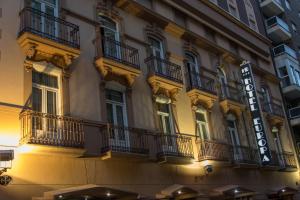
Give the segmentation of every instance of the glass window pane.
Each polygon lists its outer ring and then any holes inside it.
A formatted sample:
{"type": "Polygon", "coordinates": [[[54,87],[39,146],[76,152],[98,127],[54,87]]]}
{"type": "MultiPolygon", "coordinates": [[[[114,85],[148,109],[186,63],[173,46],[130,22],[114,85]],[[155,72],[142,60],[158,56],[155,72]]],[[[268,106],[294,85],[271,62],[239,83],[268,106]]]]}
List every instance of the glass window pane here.
{"type": "MultiPolygon", "coordinates": [[[[124,125],[123,110],[122,106],[116,106],[117,123],[118,126],[122,126],[123,127],[124,125]]],[[[121,140],[125,140],[125,134],[124,129],[118,129],[118,139],[121,140]]]]}
{"type": "Polygon", "coordinates": [[[56,97],[56,92],[51,91],[47,91],[47,113],[49,113],[55,115],[56,115],[57,108],[56,97]]]}
{"type": "Polygon", "coordinates": [[[33,87],[33,93],[32,91],[33,101],[32,99],[33,110],[38,112],[42,112],[42,90],[38,88],[33,87]]]}
{"type": "Polygon", "coordinates": [[[201,124],[202,136],[204,137],[201,139],[207,140],[208,138],[206,127],[206,124],[201,124]]]}
{"type": "Polygon", "coordinates": [[[235,128],[235,124],[234,121],[230,120],[227,120],[228,127],[233,128],[235,128]]]}
{"type": "Polygon", "coordinates": [[[33,83],[35,83],[41,85],[48,86],[46,87],[58,88],[58,78],[55,76],[46,74],[41,72],[33,71],[32,78],[33,83]]]}
{"type": "Polygon", "coordinates": [[[157,103],[158,109],[158,111],[168,114],[169,114],[169,104],[165,104],[157,103]]]}
{"type": "Polygon", "coordinates": [[[122,103],[123,101],[123,93],[118,91],[112,90],[107,89],[106,92],[106,99],[109,100],[118,102],[122,103]]]}
{"type": "Polygon", "coordinates": [[[170,121],[170,117],[168,116],[166,116],[164,117],[165,121],[165,127],[166,125],[165,129],[165,133],[169,135],[170,133],[171,135],[171,128],[170,121]]]}
{"type": "Polygon", "coordinates": [[[196,112],[196,120],[199,121],[206,122],[205,118],[205,114],[203,113],[196,112]]]}
{"type": "Polygon", "coordinates": [[[113,124],[114,123],[113,118],[113,111],[112,104],[107,103],[106,105],[107,113],[107,119],[109,123],[113,124]]]}

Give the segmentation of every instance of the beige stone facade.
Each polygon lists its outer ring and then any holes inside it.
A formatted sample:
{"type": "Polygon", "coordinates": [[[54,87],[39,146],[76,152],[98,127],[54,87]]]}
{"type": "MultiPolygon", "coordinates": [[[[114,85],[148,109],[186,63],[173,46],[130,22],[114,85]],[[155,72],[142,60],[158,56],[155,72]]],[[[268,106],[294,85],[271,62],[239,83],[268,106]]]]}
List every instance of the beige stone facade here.
{"type": "MultiPolygon", "coordinates": [[[[0,26],[2,34],[0,38],[0,150],[15,150],[12,165],[7,161],[2,163],[10,168],[3,174],[13,178],[7,186],[0,186],[0,199],[134,199],[269,199],[291,199],[298,187],[299,176],[293,141],[284,112],[279,86],[279,81],[276,77],[269,50],[270,42],[265,36],[264,31],[255,26],[253,30],[245,24],[209,1],[203,0],[161,1],[155,0],[149,1],[117,0],[113,1],[79,0],[42,1],[0,0],[1,15],[0,26]],[[268,167],[260,164],[256,141],[251,122],[250,114],[241,83],[239,66],[243,60],[249,60],[252,64],[257,88],[261,101],[267,137],[273,160],[268,167]],[[267,107],[263,102],[264,94],[261,88],[268,90],[270,101],[267,107]]],[[[256,20],[262,20],[256,12],[256,20]]]]}

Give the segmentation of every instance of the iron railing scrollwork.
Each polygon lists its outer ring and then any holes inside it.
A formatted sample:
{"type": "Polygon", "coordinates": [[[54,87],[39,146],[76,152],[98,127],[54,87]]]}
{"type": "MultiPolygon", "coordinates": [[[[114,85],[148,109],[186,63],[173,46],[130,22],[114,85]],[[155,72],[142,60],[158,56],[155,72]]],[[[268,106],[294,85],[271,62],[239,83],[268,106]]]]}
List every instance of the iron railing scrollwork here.
{"type": "Polygon", "coordinates": [[[52,114],[36,112],[31,110],[25,110],[20,114],[21,126],[21,138],[20,142],[24,144],[36,144],[57,146],[72,147],[77,147],[81,148],[84,144],[84,140],[83,121],[79,120],[67,116],[53,115],[52,114]]]}
{"type": "Polygon", "coordinates": [[[180,66],[169,61],[165,59],[157,57],[158,56],[151,56],[145,59],[145,62],[147,66],[150,73],[151,74],[153,74],[169,79],[179,83],[183,83],[183,79],[182,75],[181,66],[180,66]]]}
{"type": "Polygon", "coordinates": [[[103,56],[124,64],[125,64],[137,69],[140,69],[139,58],[139,54],[138,49],[136,49],[124,43],[111,39],[107,37],[103,37],[102,40],[102,46],[103,56]]]}
{"type": "Polygon", "coordinates": [[[67,45],[71,47],[79,49],[80,47],[80,41],[79,26],[71,23],[64,20],[40,11],[30,7],[25,7],[20,13],[20,30],[18,36],[20,37],[23,33],[28,32],[54,41],[63,44],[67,45]]]}

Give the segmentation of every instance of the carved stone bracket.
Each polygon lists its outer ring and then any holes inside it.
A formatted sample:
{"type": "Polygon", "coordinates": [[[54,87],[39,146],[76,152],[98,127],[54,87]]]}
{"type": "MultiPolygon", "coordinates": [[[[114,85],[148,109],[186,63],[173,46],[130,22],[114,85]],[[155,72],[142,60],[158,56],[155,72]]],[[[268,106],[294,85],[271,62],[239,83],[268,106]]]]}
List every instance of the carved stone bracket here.
{"type": "Polygon", "coordinates": [[[26,59],[24,61],[24,67],[27,72],[30,72],[33,68],[33,64],[30,60],[26,59]]]}

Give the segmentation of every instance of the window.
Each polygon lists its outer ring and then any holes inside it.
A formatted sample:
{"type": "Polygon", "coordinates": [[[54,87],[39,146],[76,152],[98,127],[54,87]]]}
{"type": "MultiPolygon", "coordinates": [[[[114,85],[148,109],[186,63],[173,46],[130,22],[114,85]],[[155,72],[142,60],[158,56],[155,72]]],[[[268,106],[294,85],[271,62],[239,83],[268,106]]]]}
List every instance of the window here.
{"type": "Polygon", "coordinates": [[[229,93],[227,86],[227,78],[226,78],[224,70],[219,68],[218,71],[218,75],[219,81],[221,85],[222,98],[228,97],[229,93]]]}
{"type": "Polygon", "coordinates": [[[170,106],[170,104],[160,103],[157,102],[157,112],[159,119],[159,123],[161,131],[166,135],[169,135],[174,134],[174,129],[173,124],[171,111],[170,106]]]}
{"type": "Polygon", "coordinates": [[[286,66],[285,66],[278,68],[279,76],[280,80],[281,78],[282,87],[285,87],[290,85],[290,83],[291,85],[290,80],[286,66]]]}
{"type": "Polygon", "coordinates": [[[258,31],[258,29],[256,21],[255,13],[252,5],[250,1],[251,0],[244,0],[247,14],[249,22],[249,24],[250,28],[256,31],[258,31]]]}
{"type": "Polygon", "coordinates": [[[117,146],[128,146],[129,144],[129,139],[128,132],[124,129],[121,128],[127,126],[127,115],[125,103],[125,94],[119,91],[108,89],[107,88],[105,92],[106,98],[106,102],[107,120],[112,126],[117,128],[113,128],[111,133],[110,134],[110,143],[117,146]]]}
{"type": "Polygon", "coordinates": [[[271,100],[271,96],[270,95],[269,90],[264,87],[261,88],[262,96],[262,101],[264,109],[266,109],[267,112],[272,112],[271,100]]]}
{"type": "Polygon", "coordinates": [[[238,48],[238,47],[237,43],[233,42],[234,41],[229,41],[229,47],[232,52],[237,55],[239,55],[238,48]]]}
{"type": "Polygon", "coordinates": [[[234,152],[234,159],[237,160],[241,160],[242,158],[242,154],[240,146],[240,141],[238,133],[237,122],[236,117],[234,115],[230,114],[227,117],[227,129],[231,142],[231,143],[233,147],[234,152]]]}
{"type": "Polygon", "coordinates": [[[32,102],[33,110],[37,112],[53,114],[54,115],[58,114],[59,110],[58,109],[58,99],[59,94],[58,85],[58,78],[55,76],[50,75],[40,72],[38,72],[34,70],[32,76],[32,86],[33,84],[32,93],[32,102]]]}
{"type": "Polygon", "coordinates": [[[295,23],[292,22],[291,24],[292,28],[293,31],[296,32],[297,32],[297,28],[295,24],[295,23]]]}
{"type": "Polygon", "coordinates": [[[104,56],[112,57],[113,58],[120,59],[121,57],[120,47],[116,41],[119,41],[119,37],[118,28],[116,22],[105,16],[99,15],[98,18],[100,22],[101,26],[101,34],[103,38],[103,42],[102,43],[104,52],[104,56]]]}
{"type": "Polygon", "coordinates": [[[148,38],[150,44],[151,54],[159,58],[164,58],[164,55],[162,43],[161,41],[155,38],[151,37],[148,38]]]}
{"type": "Polygon", "coordinates": [[[285,0],[285,4],[287,8],[287,9],[291,10],[290,0],[289,2],[289,0],[285,0]]]}
{"type": "MultiPolygon", "coordinates": [[[[51,36],[56,35],[58,35],[58,24],[52,19],[44,17],[37,15],[33,16],[32,15],[30,21],[31,19],[32,29],[33,27],[36,31],[40,31],[47,34],[51,36]]],[[[57,0],[32,0],[31,2],[31,6],[32,8],[40,11],[52,16],[58,16],[58,5],[57,0]]]]}
{"type": "Polygon", "coordinates": [[[195,112],[196,120],[196,136],[200,138],[202,140],[208,140],[209,138],[208,125],[207,118],[207,114],[205,110],[198,110],[195,112]]]}
{"type": "Polygon", "coordinates": [[[186,65],[189,77],[190,85],[191,86],[198,87],[202,86],[201,85],[199,70],[199,66],[197,60],[197,55],[196,57],[193,53],[187,52],[185,53],[186,61],[186,65]]]}
{"type": "Polygon", "coordinates": [[[274,139],[275,147],[279,161],[281,166],[284,166],[285,164],[284,159],[282,153],[283,155],[282,144],[281,146],[281,141],[278,129],[275,127],[271,128],[275,130],[272,130],[273,135],[274,139]]]}
{"type": "Polygon", "coordinates": [[[234,17],[239,18],[239,15],[237,5],[236,0],[228,0],[229,13],[234,16],[234,17]]]}

